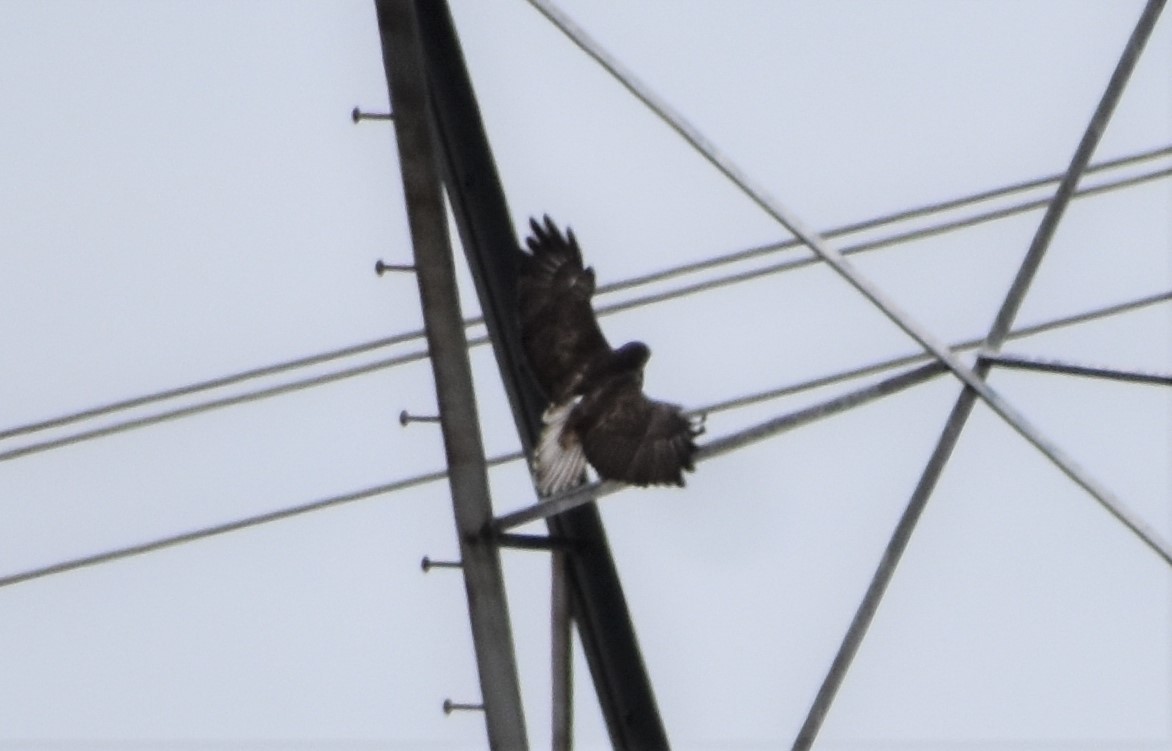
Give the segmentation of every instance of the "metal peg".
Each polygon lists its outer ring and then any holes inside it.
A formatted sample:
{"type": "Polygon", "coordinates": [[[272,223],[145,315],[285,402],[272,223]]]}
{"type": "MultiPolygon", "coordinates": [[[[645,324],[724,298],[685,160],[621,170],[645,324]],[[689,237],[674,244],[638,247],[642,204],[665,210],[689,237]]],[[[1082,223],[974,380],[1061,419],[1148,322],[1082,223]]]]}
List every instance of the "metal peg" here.
{"type": "Polygon", "coordinates": [[[484,704],[476,704],[456,703],[449,699],[445,699],[442,706],[445,715],[449,715],[454,711],[484,711],[484,704]]]}
{"type": "Polygon", "coordinates": [[[440,419],[438,416],[424,416],[412,415],[406,410],[402,410],[399,417],[400,424],[404,427],[413,422],[433,422],[438,423],[440,419]]]}
{"type": "Polygon", "coordinates": [[[380,258],[375,265],[376,274],[381,277],[385,273],[389,271],[408,272],[412,272],[416,270],[415,266],[411,265],[385,264],[380,258]]]}
{"type": "Polygon", "coordinates": [[[421,561],[421,568],[424,573],[428,572],[433,568],[462,568],[462,563],[457,561],[433,561],[428,556],[424,556],[421,561]]]}
{"type": "Polygon", "coordinates": [[[356,124],[363,120],[393,120],[393,113],[372,113],[362,112],[359,107],[355,106],[351,114],[353,122],[356,124]]]}

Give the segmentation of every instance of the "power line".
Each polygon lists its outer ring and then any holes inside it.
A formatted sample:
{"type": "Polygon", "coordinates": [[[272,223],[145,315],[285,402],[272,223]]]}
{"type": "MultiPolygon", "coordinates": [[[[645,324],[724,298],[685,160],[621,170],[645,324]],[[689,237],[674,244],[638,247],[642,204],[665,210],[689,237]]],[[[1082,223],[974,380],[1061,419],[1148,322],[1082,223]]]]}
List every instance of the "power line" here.
{"type": "MultiPolygon", "coordinates": [[[[165,549],[381,495],[389,494],[446,478],[447,470],[438,470],[405,479],[236,520],[60,562],[0,577],[0,588],[165,549]]],[[[697,461],[734,450],[778,432],[906,388],[944,371],[938,364],[930,364],[887,380],[783,417],[773,419],[706,444],[696,457],[697,461]]],[[[541,502],[550,513],[532,517],[541,518],[573,507],[579,495],[582,503],[589,502],[590,496],[584,491],[592,489],[597,496],[611,494],[626,485],[605,481],[576,489],[553,502],[541,502]]],[[[515,451],[488,459],[487,466],[496,466],[522,458],[522,452],[515,451]]],[[[519,512],[498,520],[498,532],[532,520],[517,521],[523,515],[519,512]]]]}
{"type": "MultiPolygon", "coordinates": [[[[606,315],[650,304],[678,298],[821,263],[821,259],[816,256],[808,256],[695,283],[658,293],[650,294],[597,308],[598,315],[606,315]]],[[[911,230],[875,240],[843,246],[839,252],[846,256],[891,246],[993,221],[1045,207],[1049,199],[1038,199],[915,230],[911,230]]],[[[1167,168],[1076,192],[1077,197],[1085,197],[1139,184],[1172,175],[1172,168],[1167,168]]],[[[768,251],[796,248],[803,245],[798,239],[742,252],[760,255],[768,251]]]]}
{"type": "MultiPolygon", "coordinates": [[[[931,360],[932,356],[920,351],[911,353],[789,385],[727,400],[690,410],[690,414],[711,414],[743,407],[879,373],[898,367],[913,365],[931,360]]],[[[1167,291],[1108,306],[1015,329],[1009,333],[1006,340],[1015,340],[1069,326],[1136,310],[1166,301],[1172,300],[1172,291],[1167,291]]],[[[951,344],[950,349],[959,352],[973,349],[984,345],[984,337],[977,337],[951,344]]]]}
{"type": "MultiPolygon", "coordinates": [[[[423,340],[423,330],[416,330],[286,361],[113,402],[60,416],[0,430],[0,440],[16,437],[159,402],[345,358],[400,344],[423,340]]],[[[675,266],[600,286],[597,293],[604,295],[755,258],[776,252],[803,247],[801,240],[791,239],[675,266]]],[[[826,237],[837,237],[953,209],[1045,185],[1057,179],[1051,176],[1016,183],[1011,185],[873,218],[829,230],[826,237]]],[[[818,263],[818,258],[808,257],[716,278],[599,307],[598,315],[603,316],[658,302],[673,299],[818,263]]],[[[1044,207],[1049,199],[1037,199],[935,225],[843,247],[843,254],[852,254],[886,247],[996,220],[1044,207]]],[[[1081,189],[1074,195],[1085,197],[1133,186],[1172,175],[1172,168],[1166,168],[1081,189]]],[[[1171,145],[1103,162],[1088,171],[1100,171],[1152,160],[1172,153],[1171,145]]],[[[136,426],[171,419],[178,415],[167,413],[163,418],[136,421],[136,426]]],[[[116,429],[106,432],[86,431],[80,440],[120,431],[116,429]]],[[[483,324],[483,318],[478,316],[465,319],[465,327],[483,324]]],[[[256,398],[286,392],[262,390],[256,398]]],[[[218,400],[209,403],[208,410],[224,405],[218,400]]],[[[485,344],[488,338],[480,337],[469,344],[485,344]]],[[[0,452],[0,461],[16,457],[0,452]]],[[[369,370],[346,370],[353,376],[369,370]]],[[[392,367],[393,359],[382,361],[384,367],[392,367]]],[[[53,442],[53,447],[78,441],[53,442]]]]}
{"type": "MultiPolygon", "coordinates": [[[[979,203],[1058,182],[1062,176],[1062,172],[1044,177],[1022,181],[1002,187],[978,192],[955,198],[832,228],[822,235],[827,238],[835,238],[979,203]]],[[[798,238],[767,244],[630,278],[598,287],[598,293],[607,293],[635,287],[732,263],[744,261],[777,251],[805,246],[798,238]]],[[[1172,146],[1165,146],[1102,162],[1088,168],[1087,175],[1153,160],[1172,154],[1172,146]]],[[[1155,175],[1151,175],[1139,180],[1124,180],[1078,191],[1076,195],[1083,196],[1168,175],[1167,170],[1155,175]]],[[[1026,212],[1045,202],[1032,202],[1026,212]]]]}
{"type": "MultiPolygon", "coordinates": [[[[446,478],[446,471],[440,470],[279,510],[161,538],[148,542],[81,557],[0,577],[0,588],[52,575],[126,558],[269,523],[359,500],[392,493],[446,478]]],[[[717,403],[691,412],[712,414],[798,393],[928,360],[930,356],[918,353],[908,356],[893,358],[859,368],[717,403]]],[[[1076,324],[1137,310],[1172,299],[1172,290],[1061,318],[1057,318],[1011,331],[1006,339],[1013,340],[1076,324]]],[[[885,381],[886,385],[871,385],[807,409],[827,411],[826,405],[843,403],[867,394],[878,394],[908,378],[916,379],[916,370],[885,381]]],[[[520,450],[488,458],[487,465],[494,467],[524,458],[520,450]]],[[[973,339],[951,345],[957,350],[979,346],[983,339],[973,339]]],[[[602,496],[622,486],[616,483],[614,488],[601,491],[602,496]]],[[[704,448],[707,454],[717,453],[720,449],[704,448]]],[[[718,445],[731,439],[725,437],[712,443],[718,445]]],[[[802,410],[792,414],[806,414],[802,410]]]]}
{"type": "Polygon", "coordinates": [[[422,330],[396,335],[300,358],[193,383],[185,386],[164,390],[36,422],[18,426],[0,431],[0,440],[69,424],[74,422],[156,402],[184,396],[294,369],[316,365],[394,345],[422,339],[423,334],[422,330]]]}
{"type": "MultiPolygon", "coordinates": [[[[5,576],[0,578],[0,588],[54,575],[127,558],[225,534],[345,504],[407,489],[446,478],[447,470],[439,470],[405,479],[282,509],[169,536],[143,543],[114,549],[105,552],[79,557],[5,576]]],[[[493,466],[520,458],[520,451],[490,459],[488,465],[493,466]]]]}
{"type": "MultiPolygon", "coordinates": [[[[251,392],[163,412],[0,452],[0,462],[6,461],[197,414],[204,412],[259,400],[334,382],[422,360],[428,356],[424,350],[407,354],[251,392]]],[[[1169,299],[1172,292],[1151,295],[1058,319],[1033,327],[1026,327],[1011,333],[1010,339],[1140,308],[1169,299]]],[[[900,365],[923,361],[929,356],[919,353],[817,379],[818,385],[827,385],[900,365]]],[[[800,384],[732,400],[731,407],[721,403],[694,411],[711,413],[787,395],[808,388],[800,384]]],[[[489,342],[486,334],[469,340],[469,347],[480,346],[489,342]]],[[[969,340],[952,346],[956,349],[967,349],[979,344],[980,340],[969,340]]],[[[600,315],[618,312],[612,308],[600,309],[600,315]]],[[[735,281],[742,281],[742,275],[735,275],[735,281]]],[[[647,297],[663,298],[659,295],[647,297]]]]}
{"type": "MultiPolygon", "coordinates": [[[[146,417],[133,419],[93,429],[0,452],[0,462],[6,461],[86,441],[226,407],[238,405],[334,382],[425,359],[428,355],[426,351],[417,351],[404,355],[280,385],[238,395],[213,400],[195,405],[170,410],[146,417]]],[[[488,339],[482,337],[469,343],[482,343],[488,339]]]]}
{"type": "MultiPolygon", "coordinates": [[[[0,462],[205,412],[280,395],[426,359],[426,351],[415,352],[243,394],[167,411],[0,452],[0,462]]],[[[417,339],[422,332],[410,332],[364,344],[348,347],[136,398],[5,431],[0,438],[10,437],[95,417],[169,398],[185,395],[295,368],[302,367],[417,339]]],[[[599,307],[598,316],[604,316],[639,307],[682,297],[816,264],[818,258],[808,257],[785,261],[599,307]]],[[[1040,199],[936,225],[843,247],[843,255],[852,255],[991,221],[1043,207],[1047,201],[1040,199]]],[[[1172,175],[1168,168],[1081,190],[1079,196],[1095,195],[1172,175]]],[[[469,346],[480,346],[490,341],[486,335],[469,339],[469,346]]],[[[768,247],[778,249],[797,247],[797,240],[768,247]]],[[[468,319],[466,325],[478,324],[481,319],[468,319]]],[[[763,249],[750,251],[759,254],[763,249]]]]}

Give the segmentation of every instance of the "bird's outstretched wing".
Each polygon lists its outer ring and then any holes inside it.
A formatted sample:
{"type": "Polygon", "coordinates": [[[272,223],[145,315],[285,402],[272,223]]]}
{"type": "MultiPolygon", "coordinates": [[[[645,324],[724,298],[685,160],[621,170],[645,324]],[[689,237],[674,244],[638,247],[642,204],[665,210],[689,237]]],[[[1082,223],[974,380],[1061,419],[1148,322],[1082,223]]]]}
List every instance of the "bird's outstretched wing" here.
{"type": "Polygon", "coordinates": [[[683,470],[694,470],[693,458],[697,448],[693,440],[703,432],[702,420],[691,419],[684,414],[679,406],[649,399],[643,394],[638,378],[621,378],[594,396],[587,396],[577,406],[567,425],[579,439],[586,458],[603,478],[617,480],[635,485],[685,485],[683,470]]]}
{"type": "Polygon", "coordinates": [[[543,225],[530,219],[531,235],[526,242],[532,253],[523,254],[519,284],[519,304],[521,339],[530,367],[551,402],[560,403],[576,393],[589,366],[609,358],[611,349],[600,329],[591,304],[595,283],[594,270],[583,267],[581,253],[572,231],[563,232],[545,215],[543,225]]]}

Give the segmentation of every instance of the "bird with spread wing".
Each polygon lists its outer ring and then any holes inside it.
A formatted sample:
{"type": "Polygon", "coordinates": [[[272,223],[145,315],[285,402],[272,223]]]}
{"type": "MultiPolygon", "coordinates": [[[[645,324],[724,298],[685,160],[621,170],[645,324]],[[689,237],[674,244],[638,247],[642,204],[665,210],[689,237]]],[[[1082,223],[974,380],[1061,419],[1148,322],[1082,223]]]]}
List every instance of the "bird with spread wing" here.
{"type": "Polygon", "coordinates": [[[702,420],[687,417],[679,406],[650,399],[643,393],[643,369],[651,353],[643,342],[631,342],[613,350],[600,330],[591,302],[595,287],[594,269],[585,266],[573,231],[562,233],[547,215],[542,224],[530,219],[529,253],[523,253],[519,284],[519,311],[521,339],[530,367],[549,402],[534,462],[539,493],[549,496],[578,484],[589,461],[601,478],[637,485],[684,485],[683,470],[693,471],[694,439],[703,432],[702,420]]]}

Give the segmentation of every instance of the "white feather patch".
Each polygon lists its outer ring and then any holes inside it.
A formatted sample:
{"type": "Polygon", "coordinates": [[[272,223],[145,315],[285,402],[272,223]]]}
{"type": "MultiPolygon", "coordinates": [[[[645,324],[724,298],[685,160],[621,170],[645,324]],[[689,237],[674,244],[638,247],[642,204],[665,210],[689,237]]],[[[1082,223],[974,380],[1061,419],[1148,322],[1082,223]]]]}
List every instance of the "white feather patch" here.
{"type": "Polygon", "coordinates": [[[535,469],[539,493],[543,496],[551,496],[576,485],[586,466],[586,459],[577,436],[571,433],[563,435],[566,421],[577,401],[571,400],[561,404],[550,405],[543,416],[544,427],[535,454],[535,469]]]}

